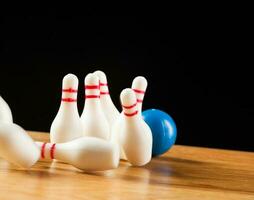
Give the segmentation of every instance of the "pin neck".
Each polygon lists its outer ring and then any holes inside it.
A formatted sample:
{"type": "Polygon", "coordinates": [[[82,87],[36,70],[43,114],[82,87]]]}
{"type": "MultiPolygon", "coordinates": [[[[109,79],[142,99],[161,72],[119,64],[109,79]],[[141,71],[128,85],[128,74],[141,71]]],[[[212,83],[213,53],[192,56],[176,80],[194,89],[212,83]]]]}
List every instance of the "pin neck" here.
{"type": "Polygon", "coordinates": [[[104,83],[100,81],[99,80],[99,85],[102,86],[108,86],[107,82],[104,82],[104,83]]]}
{"type": "Polygon", "coordinates": [[[131,117],[137,115],[138,113],[137,106],[137,102],[133,103],[135,104],[129,105],[122,105],[123,110],[123,114],[127,117],[131,117]]]}
{"type": "Polygon", "coordinates": [[[123,109],[130,109],[134,107],[136,107],[137,103],[137,102],[133,104],[128,106],[122,105],[123,109]]]}
{"type": "Polygon", "coordinates": [[[128,117],[130,117],[134,116],[138,114],[138,110],[135,111],[131,113],[128,113],[124,112],[124,115],[128,117]]]}
{"type": "Polygon", "coordinates": [[[77,102],[77,99],[71,98],[62,98],[61,101],[64,102],[68,102],[69,103],[73,102],[77,102]]]}
{"type": "Polygon", "coordinates": [[[85,94],[84,98],[87,99],[95,99],[100,98],[100,86],[98,85],[86,85],[84,86],[85,90],[85,94]]]}
{"type": "Polygon", "coordinates": [[[131,89],[135,92],[137,98],[137,102],[140,104],[142,104],[144,98],[145,92],[144,90],[136,89],[135,88],[131,89]]]}
{"type": "Polygon", "coordinates": [[[101,109],[100,100],[100,95],[85,95],[85,102],[84,109],[86,113],[88,110],[95,111],[99,109],[101,109]]]}
{"type": "Polygon", "coordinates": [[[145,94],[145,91],[143,90],[135,89],[134,87],[133,91],[136,93],[141,94],[145,94]]]}
{"type": "Polygon", "coordinates": [[[137,106],[139,114],[140,116],[142,113],[142,105],[145,93],[145,90],[144,90],[133,88],[134,93],[135,92],[137,99],[137,106]]]}
{"type": "Polygon", "coordinates": [[[77,101],[77,99],[69,98],[62,98],[61,100],[60,109],[59,107],[59,112],[65,113],[67,114],[68,112],[72,112],[73,115],[74,113],[78,114],[77,101]]]}
{"type": "Polygon", "coordinates": [[[111,93],[107,92],[102,92],[101,90],[100,95],[105,96],[107,96],[111,93]]]}
{"type": "Polygon", "coordinates": [[[65,89],[62,89],[62,92],[73,93],[77,93],[79,91],[77,89],[69,88],[65,89]]]}
{"type": "Polygon", "coordinates": [[[139,99],[137,99],[137,108],[139,112],[140,116],[142,113],[142,102],[144,101],[139,101],[139,99]]]}
{"type": "Polygon", "coordinates": [[[100,97],[100,95],[85,95],[85,99],[99,99],[100,97]]]}
{"type": "Polygon", "coordinates": [[[72,87],[68,88],[63,88],[62,91],[62,96],[61,101],[67,103],[72,103],[77,101],[77,94],[78,90],[75,88],[71,88],[72,87]]]}
{"type": "Polygon", "coordinates": [[[56,144],[54,143],[55,144],[47,143],[43,143],[41,147],[41,158],[43,159],[48,158],[53,159],[55,158],[56,144]]]}
{"type": "Polygon", "coordinates": [[[94,89],[100,89],[100,86],[98,85],[85,85],[84,88],[85,90],[94,89]]]}
{"type": "Polygon", "coordinates": [[[109,91],[107,82],[103,83],[104,82],[99,82],[100,90],[100,95],[103,97],[107,97],[109,95],[109,91]]]}

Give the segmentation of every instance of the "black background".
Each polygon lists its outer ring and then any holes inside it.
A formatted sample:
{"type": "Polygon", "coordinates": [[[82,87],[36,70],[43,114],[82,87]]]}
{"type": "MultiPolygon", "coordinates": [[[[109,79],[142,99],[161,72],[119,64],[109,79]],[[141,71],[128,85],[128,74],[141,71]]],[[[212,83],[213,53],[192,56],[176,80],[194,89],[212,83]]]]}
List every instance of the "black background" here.
{"type": "Polygon", "coordinates": [[[253,80],[251,71],[246,69],[243,63],[237,64],[241,58],[234,53],[241,51],[238,47],[236,33],[231,31],[232,27],[221,22],[216,24],[208,21],[188,25],[181,23],[175,28],[172,18],[164,16],[145,15],[141,16],[113,16],[94,14],[79,16],[74,12],[68,14],[49,10],[42,15],[32,16],[19,15],[13,16],[7,15],[2,17],[1,26],[1,63],[0,93],[10,106],[14,117],[14,121],[28,130],[48,131],[59,107],[61,95],[61,82],[64,75],[68,73],[73,73],[77,75],[80,81],[79,100],[78,105],[81,113],[83,106],[83,82],[85,75],[98,69],[103,70],[107,75],[113,101],[120,110],[119,95],[122,89],[130,86],[134,76],[143,75],[148,79],[148,87],[143,109],[156,108],[166,111],[175,119],[178,129],[177,144],[191,145],[254,151],[254,147],[252,138],[253,130],[254,111],[252,93],[253,80]]]}

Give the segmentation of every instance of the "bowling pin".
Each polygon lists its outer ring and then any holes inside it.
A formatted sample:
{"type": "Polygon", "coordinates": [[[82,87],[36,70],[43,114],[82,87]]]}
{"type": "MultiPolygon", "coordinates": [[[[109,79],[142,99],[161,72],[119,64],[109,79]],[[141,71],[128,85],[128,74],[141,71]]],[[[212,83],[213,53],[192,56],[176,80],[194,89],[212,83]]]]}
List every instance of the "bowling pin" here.
{"type": "Polygon", "coordinates": [[[62,95],[61,104],[58,112],[51,126],[50,131],[50,141],[53,143],[60,143],[67,142],[80,137],[83,135],[83,128],[78,111],[77,106],[78,81],[78,78],[73,74],[68,74],[63,78],[62,85],[62,95]]]}
{"type": "Polygon", "coordinates": [[[113,103],[109,92],[107,80],[106,76],[104,72],[98,70],[93,73],[99,78],[100,92],[100,100],[102,109],[110,127],[110,130],[114,122],[119,116],[120,113],[119,112],[113,103]]]}
{"type": "Polygon", "coordinates": [[[0,156],[9,162],[24,168],[28,168],[35,164],[40,157],[40,152],[38,148],[34,142],[24,129],[17,125],[12,123],[4,123],[0,122],[0,156]]]}
{"type": "MultiPolygon", "coordinates": [[[[144,97],[147,87],[147,80],[142,76],[138,76],[133,80],[132,84],[132,88],[135,93],[137,100],[138,115],[141,117],[142,117],[142,105],[144,97]]],[[[123,113],[120,114],[120,115],[114,123],[112,127],[111,136],[111,141],[119,141],[119,137],[120,137],[117,132],[122,125],[123,117],[123,113]]],[[[121,150],[121,159],[126,160],[126,157],[124,152],[122,148],[121,150]]]]}
{"type": "Polygon", "coordinates": [[[0,122],[13,123],[13,120],[11,110],[7,103],[4,100],[0,95],[0,122]]]}
{"type": "Polygon", "coordinates": [[[147,86],[147,79],[146,81],[145,77],[141,76],[137,76],[133,81],[132,83],[132,87],[131,87],[134,91],[136,95],[137,101],[137,106],[139,113],[139,115],[142,115],[142,105],[143,101],[147,86]]]}
{"type": "Polygon", "coordinates": [[[121,93],[120,97],[122,105],[123,111],[121,122],[120,121],[121,126],[118,126],[118,130],[115,129],[116,133],[113,133],[122,149],[126,158],[132,165],[137,166],[141,166],[147,164],[151,160],[152,150],[152,135],[151,131],[149,127],[140,116],[138,112],[137,101],[136,95],[133,90],[128,88],[129,89],[124,89],[121,93]]]}
{"type": "Polygon", "coordinates": [[[85,103],[82,115],[81,114],[81,119],[84,129],[84,135],[87,136],[91,136],[109,140],[110,134],[110,129],[108,123],[104,114],[101,107],[100,98],[99,79],[95,74],[89,73],[85,78],[85,103]]]}
{"type": "Polygon", "coordinates": [[[99,138],[91,137],[83,137],[76,139],[66,143],[57,144],[37,142],[36,143],[41,150],[41,159],[56,159],[66,163],[68,163],[82,170],[87,171],[99,171],[113,169],[118,167],[119,161],[119,148],[118,144],[109,142],[99,138]]]}

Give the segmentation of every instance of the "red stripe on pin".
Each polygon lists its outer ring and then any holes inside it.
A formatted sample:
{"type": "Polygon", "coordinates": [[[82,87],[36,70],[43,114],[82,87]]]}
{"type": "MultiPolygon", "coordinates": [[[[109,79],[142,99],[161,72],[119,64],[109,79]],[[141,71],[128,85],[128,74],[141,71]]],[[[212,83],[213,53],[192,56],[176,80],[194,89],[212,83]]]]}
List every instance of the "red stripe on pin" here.
{"type": "Polygon", "coordinates": [[[141,99],[137,99],[138,104],[139,103],[142,103],[144,101],[141,99]]]}
{"type": "Polygon", "coordinates": [[[136,106],[137,105],[137,101],[135,104],[128,106],[126,106],[122,105],[122,107],[126,109],[130,109],[136,106]]]}
{"type": "Polygon", "coordinates": [[[64,102],[76,102],[77,100],[78,99],[68,98],[62,98],[61,100],[64,102]]]}
{"type": "Polygon", "coordinates": [[[145,91],[136,89],[133,89],[134,92],[142,94],[145,94],[145,91]]]}
{"type": "Polygon", "coordinates": [[[100,98],[100,95],[85,95],[85,98],[100,98]]]}
{"type": "Polygon", "coordinates": [[[45,157],[45,148],[47,143],[43,143],[41,147],[41,158],[44,159],[45,157]]]}
{"type": "Polygon", "coordinates": [[[108,84],[106,83],[101,83],[100,81],[100,86],[108,86],[108,84]]]}
{"type": "Polygon", "coordinates": [[[85,84],[84,89],[99,89],[99,85],[86,85],[85,84]]]}
{"type": "Polygon", "coordinates": [[[75,93],[79,92],[78,91],[78,90],[71,88],[67,88],[69,89],[62,89],[62,92],[75,93]]]}
{"type": "Polygon", "coordinates": [[[108,95],[110,93],[108,92],[100,92],[100,95],[108,95]]]}
{"type": "Polygon", "coordinates": [[[54,154],[56,146],[55,142],[51,147],[50,152],[50,158],[53,159],[54,159],[54,154]]]}
{"type": "Polygon", "coordinates": [[[128,117],[131,117],[139,113],[138,112],[137,109],[135,112],[131,113],[125,113],[124,111],[124,115],[128,117]]]}

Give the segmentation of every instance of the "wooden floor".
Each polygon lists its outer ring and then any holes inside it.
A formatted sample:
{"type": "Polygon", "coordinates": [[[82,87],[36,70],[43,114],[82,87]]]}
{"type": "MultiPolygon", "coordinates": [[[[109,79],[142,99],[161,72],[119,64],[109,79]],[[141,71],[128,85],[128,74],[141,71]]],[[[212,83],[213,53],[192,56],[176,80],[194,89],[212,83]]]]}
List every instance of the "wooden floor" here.
{"type": "MultiPolygon", "coordinates": [[[[188,147],[175,145],[169,152],[160,157],[154,159],[147,165],[143,167],[132,167],[126,162],[121,162],[118,169],[103,172],[89,173],[85,173],[67,164],[56,162],[51,163],[44,161],[40,161],[29,170],[25,170],[15,167],[0,158],[0,200],[16,200],[59,199],[63,200],[68,199],[78,200],[83,199],[108,199],[112,200],[119,199],[163,199],[176,200],[180,199],[185,200],[200,199],[204,200],[211,199],[215,200],[228,199],[243,200],[245,199],[254,200],[254,153],[211,149],[206,148],[188,147]]],[[[48,141],[48,134],[35,132],[29,132],[35,140],[48,141]]]]}

